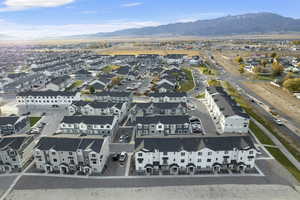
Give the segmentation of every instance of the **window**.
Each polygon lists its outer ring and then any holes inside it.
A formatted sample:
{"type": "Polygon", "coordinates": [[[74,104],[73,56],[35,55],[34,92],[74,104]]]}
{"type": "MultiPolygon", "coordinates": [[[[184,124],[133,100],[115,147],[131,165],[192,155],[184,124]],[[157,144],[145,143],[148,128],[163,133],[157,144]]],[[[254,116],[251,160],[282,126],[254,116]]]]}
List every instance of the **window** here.
{"type": "Polygon", "coordinates": [[[181,152],[181,156],[185,156],[185,152],[181,152]]]}
{"type": "Polygon", "coordinates": [[[69,155],[73,155],[73,152],[69,152],[69,155]]]}
{"type": "Polygon", "coordinates": [[[198,156],[202,156],[202,152],[198,152],[198,156]]]}
{"type": "Polygon", "coordinates": [[[228,151],[225,151],[224,154],[228,154],[228,151]]]}
{"type": "Polygon", "coordinates": [[[183,159],[181,159],[181,163],[184,163],[186,161],[183,159]]]}
{"type": "Polygon", "coordinates": [[[249,154],[253,154],[253,151],[249,151],[249,154]]]}
{"type": "Polygon", "coordinates": [[[142,153],[138,153],[138,157],[142,157],[143,154],[142,153]]]}
{"type": "Polygon", "coordinates": [[[54,155],[57,153],[55,152],[50,153],[53,155],[54,155]]]}
{"type": "Polygon", "coordinates": [[[53,162],[57,162],[57,159],[53,159],[53,162]]]}
{"type": "Polygon", "coordinates": [[[212,155],[212,152],[208,152],[208,155],[212,155]]]}
{"type": "Polygon", "coordinates": [[[90,156],[95,157],[96,157],[96,154],[93,154],[90,156]]]}
{"type": "Polygon", "coordinates": [[[201,162],[203,160],[199,159],[198,158],[197,162],[201,162]]]}

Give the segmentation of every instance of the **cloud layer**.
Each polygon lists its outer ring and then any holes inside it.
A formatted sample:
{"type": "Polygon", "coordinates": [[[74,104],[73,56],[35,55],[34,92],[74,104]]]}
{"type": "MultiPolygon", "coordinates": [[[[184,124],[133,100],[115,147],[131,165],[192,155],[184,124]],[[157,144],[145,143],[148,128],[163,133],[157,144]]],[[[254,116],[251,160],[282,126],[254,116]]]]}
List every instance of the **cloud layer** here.
{"type": "Polygon", "coordinates": [[[0,12],[11,11],[16,11],[39,7],[40,8],[45,8],[61,6],[67,4],[69,4],[75,1],[76,0],[5,0],[3,4],[4,4],[5,7],[0,8],[0,12]]]}
{"type": "Polygon", "coordinates": [[[0,34],[8,35],[15,37],[19,39],[36,39],[46,37],[55,37],[75,35],[90,34],[101,32],[110,32],[130,28],[139,28],[147,26],[155,26],[160,25],[160,23],[151,21],[125,21],[127,20],[109,21],[105,22],[96,24],[76,24],[54,25],[25,25],[17,24],[5,21],[0,19],[0,27],[5,27],[5,29],[1,29],[0,34]]]}

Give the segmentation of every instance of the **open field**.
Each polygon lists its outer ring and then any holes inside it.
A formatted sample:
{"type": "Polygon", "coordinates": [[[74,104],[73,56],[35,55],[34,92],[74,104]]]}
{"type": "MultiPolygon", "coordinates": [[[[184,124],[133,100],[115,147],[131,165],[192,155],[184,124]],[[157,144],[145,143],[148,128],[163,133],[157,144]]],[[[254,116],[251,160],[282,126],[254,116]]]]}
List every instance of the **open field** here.
{"type": "Polygon", "coordinates": [[[243,84],[254,92],[259,96],[265,100],[275,108],[280,111],[282,112],[300,124],[300,101],[287,92],[283,90],[280,88],[275,87],[268,83],[259,83],[245,82],[243,84]]]}
{"type": "Polygon", "coordinates": [[[199,51],[193,50],[136,50],[132,49],[124,50],[119,50],[115,49],[117,50],[96,50],[96,52],[100,54],[117,55],[126,55],[131,54],[135,55],[144,54],[157,54],[161,55],[174,54],[187,54],[188,56],[192,56],[199,55],[199,51]]]}
{"type": "Polygon", "coordinates": [[[113,200],[121,198],[125,200],[133,200],[137,199],[150,200],[154,199],[159,200],[164,200],[168,199],[177,200],[189,200],[200,199],[207,200],[211,199],[216,200],[256,200],[260,199],[277,200],[296,200],[300,198],[300,194],[291,187],[290,186],[274,185],[212,185],[210,186],[193,186],[171,187],[129,188],[110,188],[88,189],[82,189],[78,190],[74,189],[41,190],[15,190],[9,195],[7,199],[14,200],[22,199],[23,200],[29,200],[33,199],[38,200],[42,199],[44,200],[53,199],[74,200],[83,199],[87,200],[98,199],[113,200]]]}

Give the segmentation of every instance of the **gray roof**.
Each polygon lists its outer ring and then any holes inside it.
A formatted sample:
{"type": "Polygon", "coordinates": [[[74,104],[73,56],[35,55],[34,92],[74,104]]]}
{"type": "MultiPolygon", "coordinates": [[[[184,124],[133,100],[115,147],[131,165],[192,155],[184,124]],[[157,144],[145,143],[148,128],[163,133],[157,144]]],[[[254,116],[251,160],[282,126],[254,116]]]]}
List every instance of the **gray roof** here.
{"type": "Polygon", "coordinates": [[[152,105],[153,105],[153,107],[161,109],[172,109],[177,108],[180,104],[183,107],[187,107],[186,103],[178,103],[174,102],[176,103],[170,102],[164,102],[162,103],[137,103],[133,104],[133,106],[137,106],[138,108],[145,109],[152,105]]]}
{"type": "Polygon", "coordinates": [[[17,96],[75,96],[76,94],[76,92],[72,92],[58,91],[46,90],[48,91],[27,91],[18,93],[17,96]]]}
{"type": "Polygon", "coordinates": [[[90,149],[94,151],[99,153],[101,149],[103,143],[103,139],[101,138],[72,138],[52,137],[42,137],[36,146],[37,149],[42,150],[48,150],[53,149],[57,151],[69,151],[74,152],[78,150],[79,149],[84,150],[88,150],[90,149]]]}
{"type": "Polygon", "coordinates": [[[155,124],[159,123],[166,124],[180,124],[189,123],[189,118],[191,118],[187,115],[163,115],[159,116],[154,116],[140,117],[136,117],[136,123],[139,124],[155,124]]]}
{"type": "Polygon", "coordinates": [[[21,117],[16,116],[13,116],[9,117],[0,117],[0,125],[5,125],[12,124],[12,125],[16,123],[19,119],[21,117]]]}
{"type": "Polygon", "coordinates": [[[230,116],[237,115],[241,116],[245,118],[249,118],[249,115],[243,111],[243,109],[232,99],[230,95],[228,95],[226,91],[221,87],[208,87],[207,90],[212,96],[213,94],[213,98],[215,102],[218,106],[225,117],[230,116]]]}
{"type": "Polygon", "coordinates": [[[94,102],[90,102],[89,105],[90,106],[94,108],[110,108],[115,107],[119,109],[121,109],[121,108],[123,104],[124,103],[119,103],[107,102],[93,101],[94,102]]]}
{"type": "Polygon", "coordinates": [[[137,149],[141,144],[144,149],[151,151],[158,150],[161,152],[178,152],[183,150],[188,151],[198,151],[206,147],[212,150],[219,151],[233,150],[234,148],[241,149],[246,149],[255,148],[254,144],[249,136],[236,136],[228,137],[209,137],[205,138],[201,137],[202,138],[196,137],[182,137],[170,138],[172,137],[157,138],[153,137],[149,138],[137,138],[135,145],[137,149]]]}
{"type": "Polygon", "coordinates": [[[69,79],[70,77],[66,75],[65,76],[57,77],[51,80],[51,83],[58,85],[62,84],[63,83],[69,79]]]}
{"type": "Polygon", "coordinates": [[[184,92],[169,92],[165,93],[149,93],[149,97],[185,97],[188,95],[184,92]]]}
{"type": "Polygon", "coordinates": [[[61,123],[72,124],[79,123],[92,124],[90,125],[97,124],[112,124],[114,119],[114,116],[98,116],[90,115],[88,116],[65,116],[62,121],[61,123]]]}
{"type": "Polygon", "coordinates": [[[11,136],[7,137],[2,137],[0,140],[0,149],[11,148],[15,150],[19,150],[26,139],[30,137],[28,136],[16,136],[12,137],[11,136]]]}
{"type": "Polygon", "coordinates": [[[99,96],[103,96],[118,97],[129,97],[131,93],[129,92],[121,92],[105,91],[101,91],[103,92],[98,92],[93,95],[99,96]]]}

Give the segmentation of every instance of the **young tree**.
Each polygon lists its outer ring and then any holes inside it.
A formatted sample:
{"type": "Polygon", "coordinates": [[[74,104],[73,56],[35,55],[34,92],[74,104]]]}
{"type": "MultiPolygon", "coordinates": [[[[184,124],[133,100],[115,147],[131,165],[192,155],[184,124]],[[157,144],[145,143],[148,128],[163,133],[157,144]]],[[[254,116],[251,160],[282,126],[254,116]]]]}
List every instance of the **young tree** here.
{"type": "Polygon", "coordinates": [[[289,79],[285,81],[284,80],[283,86],[290,91],[295,92],[299,92],[300,90],[300,78],[291,78],[293,79],[289,79]]]}
{"type": "Polygon", "coordinates": [[[241,75],[242,74],[245,72],[245,65],[240,65],[239,71],[241,75]]]}
{"type": "Polygon", "coordinates": [[[96,93],[95,92],[95,88],[93,86],[89,86],[89,90],[90,94],[96,93]]]}
{"type": "Polygon", "coordinates": [[[270,56],[273,58],[276,58],[277,56],[277,55],[274,51],[273,54],[272,52],[270,56]]]}
{"type": "Polygon", "coordinates": [[[262,63],[263,67],[266,67],[267,63],[267,61],[265,60],[261,60],[261,65],[262,63]]]}
{"type": "Polygon", "coordinates": [[[243,63],[243,58],[240,56],[239,55],[236,59],[236,60],[239,64],[243,63]]]}
{"type": "Polygon", "coordinates": [[[272,74],[275,76],[279,76],[283,73],[284,69],[282,65],[280,63],[276,62],[275,61],[272,65],[272,74]]]}

